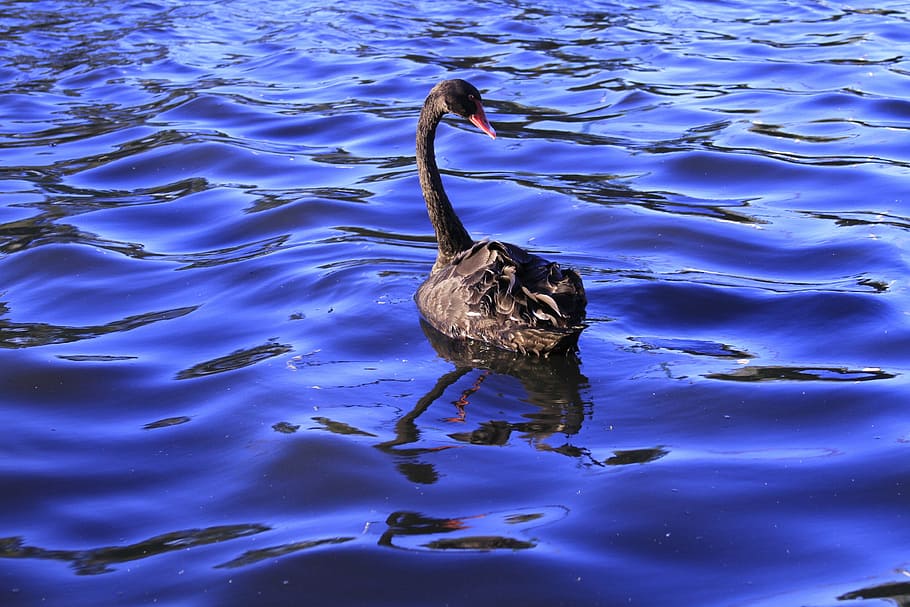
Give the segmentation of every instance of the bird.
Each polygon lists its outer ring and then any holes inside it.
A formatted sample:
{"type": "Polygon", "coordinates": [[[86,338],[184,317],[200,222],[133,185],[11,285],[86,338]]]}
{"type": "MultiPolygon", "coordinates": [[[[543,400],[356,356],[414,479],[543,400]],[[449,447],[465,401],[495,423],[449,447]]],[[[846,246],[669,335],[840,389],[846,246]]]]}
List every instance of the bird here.
{"type": "Polygon", "coordinates": [[[418,288],[415,298],[419,312],[431,327],[451,339],[476,341],[523,355],[545,356],[576,351],[578,338],[585,325],[586,296],[582,280],[577,272],[560,266],[513,244],[489,239],[474,241],[455,212],[445,191],[435,157],[434,143],[437,128],[443,116],[449,113],[462,117],[495,140],[496,134],[486,116],[480,92],[466,80],[452,79],[439,82],[430,91],[421,110],[417,125],[416,156],[420,185],[437,241],[437,257],[428,277],[418,288]]]}

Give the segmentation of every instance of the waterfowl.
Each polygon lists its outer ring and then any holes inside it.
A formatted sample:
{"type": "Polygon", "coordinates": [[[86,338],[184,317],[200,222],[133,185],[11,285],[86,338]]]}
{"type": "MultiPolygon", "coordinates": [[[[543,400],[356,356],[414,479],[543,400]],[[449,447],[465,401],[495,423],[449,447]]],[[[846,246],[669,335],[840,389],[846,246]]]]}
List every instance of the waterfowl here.
{"type": "Polygon", "coordinates": [[[486,117],[481,95],[474,86],[463,80],[444,80],[432,88],[424,103],[417,125],[416,154],[420,185],[437,241],[437,258],[427,279],[418,289],[415,299],[422,315],[433,328],[450,338],[477,340],[500,348],[525,354],[545,355],[573,350],[584,326],[586,301],[582,280],[577,273],[512,244],[493,240],[474,241],[456,214],[445,192],[435,157],[434,144],[437,127],[445,114],[452,113],[466,119],[495,140],[496,133],[486,117]]]}

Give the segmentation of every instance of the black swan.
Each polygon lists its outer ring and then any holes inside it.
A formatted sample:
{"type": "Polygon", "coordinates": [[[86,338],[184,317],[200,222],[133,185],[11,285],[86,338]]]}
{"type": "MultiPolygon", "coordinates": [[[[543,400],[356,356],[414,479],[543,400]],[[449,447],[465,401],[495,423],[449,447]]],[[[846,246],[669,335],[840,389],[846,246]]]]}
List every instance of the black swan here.
{"type": "Polygon", "coordinates": [[[495,139],[495,132],[486,118],[480,94],[469,82],[456,79],[439,82],[430,92],[421,111],[417,127],[416,154],[420,183],[438,243],[437,259],[428,278],[418,289],[416,299],[419,310],[432,327],[449,338],[478,340],[506,350],[545,356],[553,352],[568,352],[575,348],[579,334],[584,326],[586,300],[583,284],[578,274],[511,244],[489,240],[474,242],[454,211],[444,189],[435,159],[434,142],[437,127],[443,115],[450,112],[465,118],[495,139]]]}

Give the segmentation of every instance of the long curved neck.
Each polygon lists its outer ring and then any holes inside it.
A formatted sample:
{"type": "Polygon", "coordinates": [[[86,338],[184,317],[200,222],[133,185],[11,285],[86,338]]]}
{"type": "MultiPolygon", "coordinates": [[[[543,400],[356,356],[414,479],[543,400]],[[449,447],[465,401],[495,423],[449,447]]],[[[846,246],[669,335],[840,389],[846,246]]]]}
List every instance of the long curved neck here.
{"type": "Polygon", "coordinates": [[[456,214],[445,192],[435,158],[434,142],[437,127],[445,111],[435,103],[432,95],[426,102],[421,112],[418,123],[416,145],[416,156],[420,183],[430,219],[434,227],[438,245],[437,266],[447,263],[458,253],[472,247],[473,241],[456,214]]]}

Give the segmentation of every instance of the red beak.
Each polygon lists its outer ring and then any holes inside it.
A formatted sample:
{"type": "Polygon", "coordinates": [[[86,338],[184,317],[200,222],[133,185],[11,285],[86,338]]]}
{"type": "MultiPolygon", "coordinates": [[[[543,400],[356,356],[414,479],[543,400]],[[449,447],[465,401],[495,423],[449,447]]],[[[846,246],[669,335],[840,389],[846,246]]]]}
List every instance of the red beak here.
{"type": "Polygon", "coordinates": [[[475,113],[469,116],[469,121],[479,128],[493,139],[495,139],[496,135],[495,131],[487,119],[482,105],[479,100],[475,100],[476,109],[475,113]]]}

